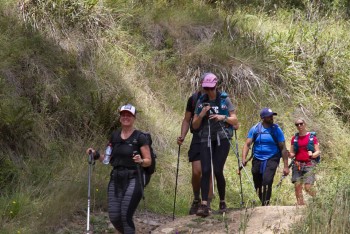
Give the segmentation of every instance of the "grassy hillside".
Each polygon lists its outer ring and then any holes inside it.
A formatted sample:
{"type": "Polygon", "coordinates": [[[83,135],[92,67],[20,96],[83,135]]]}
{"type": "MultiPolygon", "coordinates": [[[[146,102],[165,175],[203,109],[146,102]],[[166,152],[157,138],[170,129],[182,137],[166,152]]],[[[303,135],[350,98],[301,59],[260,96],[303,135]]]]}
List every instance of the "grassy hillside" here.
{"type": "MultiPolygon", "coordinates": [[[[322,232],[339,233],[349,229],[349,220],[341,219],[348,216],[349,152],[347,145],[349,134],[350,101],[349,58],[350,53],[347,14],[347,1],[263,1],[198,1],[86,1],[31,1],[0,0],[0,11],[0,146],[0,223],[5,233],[54,232],[74,215],[85,213],[87,202],[87,162],[83,151],[92,145],[102,149],[111,130],[117,127],[117,107],[131,101],[140,111],[137,120],[137,127],[152,132],[159,159],[157,172],[146,190],[147,207],[156,212],[170,214],[172,210],[178,150],[175,140],[179,133],[187,98],[198,86],[198,78],[202,72],[212,71],[220,77],[220,89],[228,92],[236,107],[241,125],[237,133],[240,150],[249,128],[259,120],[258,114],[261,107],[270,106],[279,114],[276,120],[286,134],[287,144],[295,131],[294,118],[300,116],[306,118],[310,129],[317,131],[322,151],[322,162],[319,166],[317,186],[318,196],[312,203],[304,221],[295,227],[295,232],[322,232]]],[[[178,215],[186,214],[191,201],[190,172],[187,156],[189,136],[181,150],[177,211],[178,215]]],[[[98,163],[93,170],[93,211],[106,209],[106,188],[110,169],[98,163]]],[[[239,207],[239,178],[235,174],[238,165],[232,150],[226,165],[227,199],[230,207],[239,207]]],[[[295,204],[292,184],[286,178],[281,188],[272,196],[275,202],[284,205],[295,204]]],[[[257,200],[247,179],[242,177],[246,200],[257,200]]]]}

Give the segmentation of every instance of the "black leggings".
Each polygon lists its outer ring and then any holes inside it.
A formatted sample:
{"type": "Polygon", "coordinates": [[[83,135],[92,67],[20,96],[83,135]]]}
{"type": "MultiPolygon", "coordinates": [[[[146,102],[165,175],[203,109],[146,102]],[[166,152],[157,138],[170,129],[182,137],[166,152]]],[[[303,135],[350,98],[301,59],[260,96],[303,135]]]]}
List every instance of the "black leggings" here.
{"type": "Polygon", "coordinates": [[[279,164],[280,158],[279,156],[275,156],[267,160],[266,165],[266,166],[263,173],[262,174],[263,165],[264,161],[259,160],[255,158],[253,159],[252,166],[252,172],[255,188],[260,200],[262,204],[262,206],[266,206],[269,205],[270,200],[272,192],[272,185],[276,170],[279,164]]]}
{"type": "MultiPolygon", "coordinates": [[[[219,194],[220,200],[225,200],[226,183],[223,172],[224,167],[230,148],[230,144],[228,139],[221,139],[219,147],[217,141],[212,141],[211,148],[212,146],[212,154],[214,174],[216,179],[218,192],[219,194]]],[[[209,185],[211,173],[211,160],[210,149],[208,146],[208,142],[202,142],[201,145],[201,153],[200,151],[202,173],[201,186],[201,193],[203,201],[208,201],[208,197],[209,189],[209,185]]]]}
{"type": "Polygon", "coordinates": [[[113,225],[120,233],[131,234],[135,234],[135,226],[133,220],[133,215],[142,197],[142,192],[138,177],[138,175],[123,174],[116,177],[114,170],[111,175],[111,179],[108,186],[108,211],[110,220],[113,225]]]}

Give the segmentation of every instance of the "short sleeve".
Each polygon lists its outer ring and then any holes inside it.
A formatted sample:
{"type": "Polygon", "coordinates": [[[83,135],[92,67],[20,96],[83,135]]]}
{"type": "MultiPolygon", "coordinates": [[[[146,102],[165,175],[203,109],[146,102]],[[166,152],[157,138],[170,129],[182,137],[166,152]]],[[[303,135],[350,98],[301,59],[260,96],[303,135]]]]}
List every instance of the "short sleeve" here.
{"type": "Polygon", "coordinates": [[[149,145],[148,139],[145,134],[141,133],[138,140],[140,148],[141,147],[145,145],[149,145]]]}
{"type": "Polygon", "coordinates": [[[295,136],[292,136],[291,143],[292,146],[294,143],[295,136]]]}
{"type": "Polygon", "coordinates": [[[252,139],[253,139],[253,138],[255,131],[255,127],[252,127],[249,131],[247,137],[247,138],[252,139]]]}
{"type": "Polygon", "coordinates": [[[285,139],[284,134],[281,128],[279,126],[277,129],[277,138],[278,142],[285,142],[285,139]]]}
{"type": "Polygon", "coordinates": [[[189,96],[186,107],[186,112],[190,112],[193,113],[193,111],[194,111],[192,106],[193,100],[193,94],[190,98],[189,96]]]}
{"type": "Polygon", "coordinates": [[[227,96],[225,101],[229,112],[234,111],[235,110],[234,106],[231,101],[229,97],[228,98],[227,96]]]}

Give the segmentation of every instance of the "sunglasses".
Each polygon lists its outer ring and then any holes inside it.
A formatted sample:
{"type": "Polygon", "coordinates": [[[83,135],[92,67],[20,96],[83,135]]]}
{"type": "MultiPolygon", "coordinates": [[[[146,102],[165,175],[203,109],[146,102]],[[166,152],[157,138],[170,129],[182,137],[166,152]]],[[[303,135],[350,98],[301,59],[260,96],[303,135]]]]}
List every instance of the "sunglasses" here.
{"type": "Polygon", "coordinates": [[[204,87],[203,89],[207,91],[211,91],[215,89],[215,87],[204,87]]]}
{"type": "Polygon", "coordinates": [[[302,126],[305,124],[303,123],[295,123],[296,128],[297,127],[302,126]]]}

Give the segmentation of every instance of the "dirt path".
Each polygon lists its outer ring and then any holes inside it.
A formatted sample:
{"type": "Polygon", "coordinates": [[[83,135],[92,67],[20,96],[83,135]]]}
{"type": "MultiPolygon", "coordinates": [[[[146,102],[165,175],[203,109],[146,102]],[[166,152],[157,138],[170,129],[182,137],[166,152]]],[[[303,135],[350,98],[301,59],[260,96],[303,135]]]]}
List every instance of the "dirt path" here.
{"type": "Polygon", "coordinates": [[[229,210],[225,215],[214,213],[210,216],[206,218],[200,218],[196,216],[189,216],[178,218],[174,221],[158,227],[152,231],[153,234],[176,233],[255,233],[283,233],[288,230],[290,225],[301,217],[302,209],[291,206],[271,206],[267,207],[259,207],[242,210],[229,210]]]}
{"type": "MultiPolygon", "coordinates": [[[[137,212],[134,217],[135,224],[137,229],[136,233],[145,234],[169,234],[192,233],[213,233],[217,234],[232,233],[254,233],[261,234],[284,233],[289,230],[291,224],[301,218],[302,209],[294,206],[270,206],[266,207],[258,207],[240,210],[228,210],[224,215],[214,211],[209,217],[203,218],[194,215],[190,216],[178,217],[173,221],[171,215],[163,215],[146,212],[137,212]]],[[[109,221],[107,213],[102,212],[92,214],[91,233],[97,234],[100,233],[116,233],[113,227],[109,221]]],[[[86,228],[86,217],[81,216],[62,229],[55,233],[83,233],[86,228]]]]}

